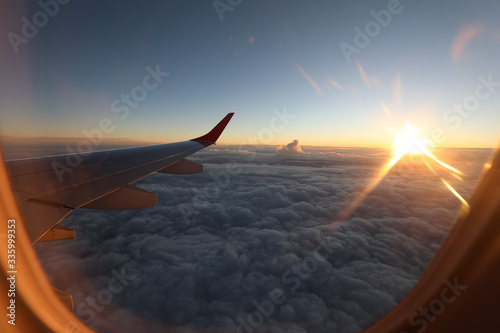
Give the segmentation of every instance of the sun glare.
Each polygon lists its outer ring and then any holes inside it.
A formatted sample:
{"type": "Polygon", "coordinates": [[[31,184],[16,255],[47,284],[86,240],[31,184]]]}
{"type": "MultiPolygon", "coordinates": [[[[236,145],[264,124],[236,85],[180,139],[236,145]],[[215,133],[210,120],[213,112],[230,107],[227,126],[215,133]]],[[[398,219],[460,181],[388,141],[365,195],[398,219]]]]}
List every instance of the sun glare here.
{"type": "Polygon", "coordinates": [[[469,211],[469,205],[466,201],[443,177],[439,175],[435,168],[430,164],[428,160],[437,164],[446,170],[450,172],[451,176],[459,180],[462,180],[460,171],[453,167],[439,160],[429,149],[425,144],[426,141],[415,131],[410,122],[407,122],[405,129],[397,132],[393,141],[392,152],[393,157],[387,162],[377,175],[366,187],[359,196],[356,197],[351,204],[338,215],[337,220],[342,221],[346,219],[364,200],[375,188],[404,156],[409,155],[423,155],[423,161],[427,167],[431,170],[434,175],[438,176],[447,189],[457,197],[462,203],[462,209],[467,212],[469,211]]]}
{"type": "Polygon", "coordinates": [[[408,121],[405,130],[401,131],[397,133],[395,138],[393,141],[393,152],[395,156],[403,156],[407,154],[418,154],[422,152],[420,146],[419,141],[422,141],[414,132],[413,128],[408,121]]]}

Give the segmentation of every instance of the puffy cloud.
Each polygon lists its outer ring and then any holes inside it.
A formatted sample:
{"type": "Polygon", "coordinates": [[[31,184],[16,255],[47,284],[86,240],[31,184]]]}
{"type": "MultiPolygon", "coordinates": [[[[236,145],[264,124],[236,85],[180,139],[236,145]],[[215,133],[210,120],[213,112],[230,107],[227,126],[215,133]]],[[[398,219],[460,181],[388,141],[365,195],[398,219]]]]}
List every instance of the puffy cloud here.
{"type": "Polygon", "coordinates": [[[299,154],[304,153],[302,150],[301,145],[300,147],[299,142],[296,138],[294,141],[290,143],[285,146],[278,146],[276,149],[277,152],[281,154],[299,154]]]}
{"type": "MultiPolygon", "coordinates": [[[[55,286],[73,295],[77,316],[100,332],[165,332],[237,332],[238,326],[245,333],[245,327],[257,332],[356,332],[372,323],[393,307],[414,285],[440,245],[454,221],[460,203],[432,173],[418,173],[403,165],[388,176],[343,224],[333,218],[361,190],[388,158],[390,152],[382,149],[333,149],[317,150],[286,162],[271,151],[245,153],[229,147],[197,154],[190,158],[206,166],[204,174],[181,176],[154,174],[135,184],[158,195],[158,205],[147,209],[124,211],[78,210],[62,223],[76,230],[76,239],[35,245],[44,266],[55,286]],[[87,297],[98,299],[118,272],[128,278],[121,291],[114,293],[110,304],[97,303],[103,308],[98,312],[87,304],[87,297]]],[[[467,174],[466,180],[457,186],[466,197],[471,193],[489,151],[449,150],[445,160],[467,174]]]]}

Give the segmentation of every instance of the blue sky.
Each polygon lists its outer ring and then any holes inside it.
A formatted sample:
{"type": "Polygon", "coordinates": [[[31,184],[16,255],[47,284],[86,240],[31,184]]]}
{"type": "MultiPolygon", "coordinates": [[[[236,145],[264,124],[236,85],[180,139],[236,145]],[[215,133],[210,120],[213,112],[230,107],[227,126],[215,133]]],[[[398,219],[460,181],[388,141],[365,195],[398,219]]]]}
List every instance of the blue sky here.
{"type": "Polygon", "coordinates": [[[443,146],[491,147],[498,143],[500,85],[468,113],[468,118],[452,113],[444,118],[447,109],[473,95],[481,77],[500,83],[500,72],[497,63],[500,47],[500,25],[497,20],[500,4],[492,1],[402,1],[398,4],[390,1],[243,1],[236,6],[220,0],[233,10],[223,12],[221,20],[212,2],[152,1],[141,3],[134,1],[73,1],[59,7],[58,12],[25,44],[20,44],[15,54],[8,33],[22,35],[23,15],[31,21],[41,7],[34,3],[21,8],[20,4],[10,4],[3,25],[2,68],[0,129],[4,135],[74,137],[82,136],[82,130],[98,128],[101,119],[110,118],[116,126],[106,137],[156,141],[179,141],[203,134],[229,111],[237,113],[220,142],[230,144],[244,143],[268,127],[274,116],[273,109],[285,110],[296,116],[282,131],[274,132],[272,138],[260,143],[285,144],[296,138],[304,145],[371,146],[391,146],[395,132],[411,121],[424,138],[431,138],[434,130],[441,129],[448,137],[437,144],[443,146]],[[170,74],[124,119],[119,119],[111,108],[113,101],[142,83],[149,67],[157,67],[170,74]],[[387,11],[395,8],[389,23],[371,38],[369,44],[347,61],[340,46],[343,42],[355,46],[355,26],[365,31],[366,24],[375,20],[370,11],[387,11]]]}

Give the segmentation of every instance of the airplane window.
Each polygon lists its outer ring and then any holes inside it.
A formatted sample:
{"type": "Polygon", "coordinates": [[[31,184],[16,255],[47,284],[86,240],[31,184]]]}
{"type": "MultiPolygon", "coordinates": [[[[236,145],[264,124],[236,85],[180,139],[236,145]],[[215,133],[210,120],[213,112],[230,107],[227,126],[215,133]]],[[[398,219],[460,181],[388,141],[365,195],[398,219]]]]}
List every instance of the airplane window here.
{"type": "Polygon", "coordinates": [[[460,216],[467,215],[471,197],[481,176],[491,167],[490,159],[498,143],[500,76],[496,55],[500,49],[499,2],[442,1],[438,4],[421,1],[266,1],[222,0],[193,4],[180,1],[118,2],[43,0],[38,2],[7,1],[2,16],[0,127],[2,150],[13,191],[38,258],[54,288],[72,296],[73,313],[85,325],[98,332],[361,332],[395,307],[415,285],[460,216]]]}

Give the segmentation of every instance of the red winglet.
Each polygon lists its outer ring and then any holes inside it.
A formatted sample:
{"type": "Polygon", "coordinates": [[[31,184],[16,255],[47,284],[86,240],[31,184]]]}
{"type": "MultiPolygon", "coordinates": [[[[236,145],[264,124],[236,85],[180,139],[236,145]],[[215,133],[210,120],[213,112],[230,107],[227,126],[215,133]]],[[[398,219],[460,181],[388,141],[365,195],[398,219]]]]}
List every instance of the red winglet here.
{"type": "Polygon", "coordinates": [[[228,113],[210,132],[200,137],[190,140],[193,141],[203,141],[213,143],[215,143],[227,125],[234,114],[235,113],[228,113]]]}

